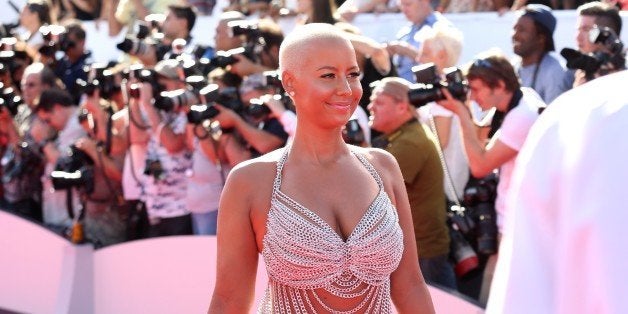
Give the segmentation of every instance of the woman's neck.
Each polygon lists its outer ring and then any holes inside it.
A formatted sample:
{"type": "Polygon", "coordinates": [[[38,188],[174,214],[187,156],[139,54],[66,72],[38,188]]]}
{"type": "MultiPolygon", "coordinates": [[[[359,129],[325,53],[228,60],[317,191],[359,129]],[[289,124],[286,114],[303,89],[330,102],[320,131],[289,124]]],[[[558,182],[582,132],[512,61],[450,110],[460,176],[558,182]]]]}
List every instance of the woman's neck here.
{"type": "Polygon", "coordinates": [[[342,156],[350,152],[346,144],[343,140],[340,131],[323,131],[317,132],[307,131],[300,131],[297,129],[292,145],[292,150],[291,155],[301,162],[321,164],[328,164],[336,161],[342,156]]]}

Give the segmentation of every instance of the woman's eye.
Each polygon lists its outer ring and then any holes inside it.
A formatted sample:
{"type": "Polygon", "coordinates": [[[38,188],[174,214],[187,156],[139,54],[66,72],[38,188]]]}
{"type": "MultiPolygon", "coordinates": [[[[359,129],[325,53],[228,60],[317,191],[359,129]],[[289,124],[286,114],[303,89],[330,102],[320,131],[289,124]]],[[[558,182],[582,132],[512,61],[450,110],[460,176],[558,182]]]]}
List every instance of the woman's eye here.
{"type": "Polygon", "coordinates": [[[320,76],[323,78],[334,78],[335,76],[335,74],[331,73],[327,73],[320,76]]]}
{"type": "Polygon", "coordinates": [[[360,76],[360,72],[352,72],[350,73],[349,73],[348,77],[353,78],[358,78],[360,76]]]}

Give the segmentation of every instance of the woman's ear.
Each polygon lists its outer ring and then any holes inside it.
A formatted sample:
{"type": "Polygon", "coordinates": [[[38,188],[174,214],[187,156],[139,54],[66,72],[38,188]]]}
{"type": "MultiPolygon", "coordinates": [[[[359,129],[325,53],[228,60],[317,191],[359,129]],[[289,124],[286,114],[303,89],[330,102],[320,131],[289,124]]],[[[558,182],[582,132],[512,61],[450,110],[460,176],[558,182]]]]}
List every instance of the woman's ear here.
{"type": "Polygon", "coordinates": [[[281,74],[281,81],[284,89],[290,96],[294,96],[295,94],[295,79],[293,75],[288,71],[282,71],[281,74]]]}

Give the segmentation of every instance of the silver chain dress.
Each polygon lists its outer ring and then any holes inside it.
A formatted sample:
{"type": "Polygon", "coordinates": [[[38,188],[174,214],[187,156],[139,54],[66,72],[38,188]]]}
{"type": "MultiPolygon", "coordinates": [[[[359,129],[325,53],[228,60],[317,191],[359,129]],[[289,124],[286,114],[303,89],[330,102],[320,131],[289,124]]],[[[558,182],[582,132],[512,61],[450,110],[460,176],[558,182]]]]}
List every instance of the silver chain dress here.
{"type": "Polygon", "coordinates": [[[267,230],[263,240],[264,247],[262,253],[268,273],[269,282],[264,296],[257,313],[392,313],[392,307],[390,293],[390,275],[398,266],[403,253],[403,234],[398,222],[397,212],[384,189],[381,178],[365,157],[354,152],[354,156],[358,158],[377,182],[380,191],[346,241],[345,241],[324,221],[315,213],[296,202],[280,190],[283,166],[291,149],[287,146],[278,164],[267,222],[267,230]],[[326,302],[326,297],[334,296],[335,302],[326,302]]]}

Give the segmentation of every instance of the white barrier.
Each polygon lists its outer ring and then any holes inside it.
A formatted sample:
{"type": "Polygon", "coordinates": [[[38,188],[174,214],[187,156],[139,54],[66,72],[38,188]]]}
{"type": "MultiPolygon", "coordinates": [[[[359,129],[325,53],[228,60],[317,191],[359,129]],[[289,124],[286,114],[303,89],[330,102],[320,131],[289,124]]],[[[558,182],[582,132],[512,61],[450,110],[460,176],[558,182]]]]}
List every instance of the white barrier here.
{"type": "MultiPolygon", "coordinates": [[[[216,237],[202,236],[186,236],[157,238],[130,242],[94,251],[88,246],[74,246],[52,233],[36,225],[0,210],[0,247],[2,251],[0,258],[0,311],[5,310],[28,313],[118,313],[206,313],[213,291],[216,266],[216,237]]],[[[438,313],[474,314],[484,312],[480,308],[465,300],[430,286],[431,295],[438,313]]],[[[255,301],[260,300],[268,280],[261,257],[257,276],[255,301]]]]}

